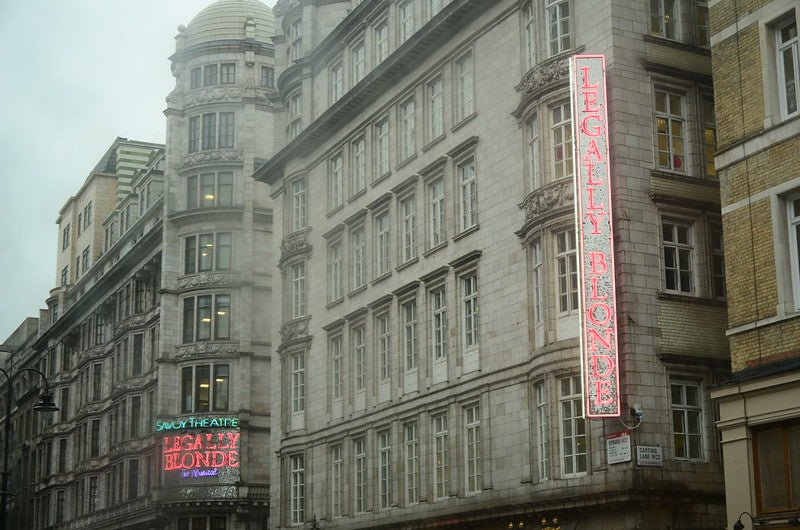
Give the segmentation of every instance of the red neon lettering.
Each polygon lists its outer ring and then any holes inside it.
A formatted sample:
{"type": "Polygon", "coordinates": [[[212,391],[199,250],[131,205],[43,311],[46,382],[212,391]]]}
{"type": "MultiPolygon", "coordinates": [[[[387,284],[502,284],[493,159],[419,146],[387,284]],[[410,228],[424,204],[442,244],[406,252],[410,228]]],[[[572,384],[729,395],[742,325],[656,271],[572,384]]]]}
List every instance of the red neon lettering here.
{"type": "Polygon", "coordinates": [[[611,382],[608,380],[599,380],[594,382],[596,389],[596,394],[594,404],[599,405],[605,405],[610,404],[614,402],[614,398],[611,394],[611,382]]]}
{"type": "Polygon", "coordinates": [[[598,351],[598,342],[602,345],[604,350],[610,350],[612,345],[612,328],[605,328],[605,337],[603,337],[599,331],[593,328],[588,328],[587,333],[588,351],[593,352],[598,351]]]}
{"type": "Polygon", "coordinates": [[[586,115],[581,122],[581,130],[588,136],[601,136],[604,129],[602,125],[595,125],[591,130],[592,132],[589,131],[588,123],[587,122],[591,119],[597,120],[602,122],[600,116],[596,115],[586,115]]]}
{"type": "Polygon", "coordinates": [[[606,377],[612,374],[614,366],[613,358],[607,355],[594,355],[591,357],[592,367],[592,376],[595,378],[599,378],[606,377]],[[600,371],[601,363],[605,365],[605,369],[601,374],[600,371]]]}
{"type": "Polygon", "coordinates": [[[605,210],[605,203],[595,204],[594,192],[597,188],[587,187],[586,189],[588,196],[588,205],[585,209],[592,210],[605,210]]]}
{"type": "Polygon", "coordinates": [[[588,84],[588,80],[590,67],[585,66],[581,68],[583,79],[583,85],[580,87],[589,89],[593,88],[595,89],[599,87],[599,82],[592,85],[588,84]]]}
{"type": "Polygon", "coordinates": [[[586,215],[590,221],[592,225],[592,235],[601,235],[599,227],[599,223],[606,214],[605,212],[600,212],[596,214],[593,212],[587,212],[586,215]]]}
{"type": "Polygon", "coordinates": [[[599,110],[596,105],[597,105],[597,101],[598,93],[596,90],[587,90],[584,94],[584,105],[583,112],[596,112],[599,110]],[[594,105],[590,108],[589,104],[594,105]]]}
{"type": "Polygon", "coordinates": [[[602,184],[602,181],[594,181],[594,174],[593,170],[594,164],[590,162],[586,162],[585,166],[587,170],[587,185],[598,185],[602,184]]]}
{"type": "Polygon", "coordinates": [[[599,296],[598,291],[598,287],[599,277],[590,277],[591,287],[591,295],[590,300],[595,301],[600,301],[605,300],[609,297],[608,293],[604,293],[603,296],[599,296]]]}
{"type": "Polygon", "coordinates": [[[610,320],[612,316],[612,312],[610,306],[607,304],[598,302],[591,305],[586,312],[587,317],[592,324],[598,327],[605,326],[610,320]],[[603,317],[597,319],[596,311],[603,311],[603,317]]]}
{"type": "Polygon", "coordinates": [[[589,254],[589,258],[591,265],[591,274],[604,274],[607,270],[606,257],[604,252],[592,251],[589,254]]]}
{"type": "Polygon", "coordinates": [[[597,162],[603,162],[605,161],[603,157],[600,152],[595,140],[591,139],[589,143],[586,154],[581,160],[588,162],[590,157],[591,156],[595,156],[597,162]]]}

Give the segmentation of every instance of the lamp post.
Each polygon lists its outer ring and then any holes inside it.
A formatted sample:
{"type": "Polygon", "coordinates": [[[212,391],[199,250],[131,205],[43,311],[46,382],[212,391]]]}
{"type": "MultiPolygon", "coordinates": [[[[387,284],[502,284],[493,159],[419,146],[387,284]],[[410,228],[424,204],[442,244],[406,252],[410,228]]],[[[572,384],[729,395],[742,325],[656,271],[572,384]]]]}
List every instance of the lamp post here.
{"type": "MultiPolygon", "coordinates": [[[[22,372],[33,372],[39,374],[44,381],[44,385],[40,400],[32,409],[38,412],[50,412],[59,410],[53,400],[48,381],[44,373],[35,368],[23,367],[14,372],[12,365],[10,373],[0,366],[0,371],[6,378],[6,410],[4,428],[3,464],[2,483],[0,493],[0,530],[8,530],[8,519],[7,502],[10,495],[9,488],[9,479],[10,473],[9,468],[12,402],[13,394],[13,379],[22,372]]],[[[10,352],[13,364],[14,348],[6,348],[5,345],[0,345],[0,351],[10,352]]]]}

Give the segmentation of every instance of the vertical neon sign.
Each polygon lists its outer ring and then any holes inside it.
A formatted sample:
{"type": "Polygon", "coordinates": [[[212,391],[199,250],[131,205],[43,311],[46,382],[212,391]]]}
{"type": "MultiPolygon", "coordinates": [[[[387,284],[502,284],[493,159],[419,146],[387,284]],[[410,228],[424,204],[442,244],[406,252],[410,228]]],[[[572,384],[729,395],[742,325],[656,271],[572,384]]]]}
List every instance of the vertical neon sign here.
{"type": "Polygon", "coordinates": [[[611,417],[620,415],[617,322],[615,291],[615,275],[608,136],[607,97],[605,74],[605,57],[601,55],[577,55],[572,57],[570,71],[574,136],[576,144],[576,162],[575,199],[581,281],[581,345],[587,417],[611,417]]]}

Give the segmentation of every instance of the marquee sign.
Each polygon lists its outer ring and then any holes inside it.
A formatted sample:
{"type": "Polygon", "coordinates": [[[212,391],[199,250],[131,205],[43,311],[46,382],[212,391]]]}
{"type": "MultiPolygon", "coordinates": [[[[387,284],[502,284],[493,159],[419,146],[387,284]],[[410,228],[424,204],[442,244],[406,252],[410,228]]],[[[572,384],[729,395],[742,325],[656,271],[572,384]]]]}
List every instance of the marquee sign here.
{"type": "Polygon", "coordinates": [[[188,418],[160,419],[155,422],[155,431],[164,433],[162,440],[163,470],[168,483],[189,479],[221,481],[237,480],[240,464],[239,459],[240,435],[238,417],[193,417],[188,418]]]}
{"type": "Polygon", "coordinates": [[[603,55],[577,55],[572,57],[570,72],[575,150],[575,200],[580,269],[581,301],[581,344],[587,417],[611,417],[620,416],[617,321],[615,291],[615,275],[608,136],[607,97],[605,75],[605,59],[603,55]]]}

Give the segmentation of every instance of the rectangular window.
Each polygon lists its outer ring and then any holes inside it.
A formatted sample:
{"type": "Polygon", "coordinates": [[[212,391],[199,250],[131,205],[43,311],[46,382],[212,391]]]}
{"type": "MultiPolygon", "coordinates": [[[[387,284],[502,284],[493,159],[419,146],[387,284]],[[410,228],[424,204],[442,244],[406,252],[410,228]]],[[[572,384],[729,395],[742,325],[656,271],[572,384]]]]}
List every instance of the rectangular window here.
{"type": "Polygon", "coordinates": [[[387,118],[378,122],[375,126],[375,154],[376,172],[378,177],[388,174],[390,170],[390,156],[389,123],[387,118]]]}
{"type": "Polygon", "coordinates": [[[305,263],[301,263],[293,264],[291,268],[292,274],[292,295],[291,299],[292,305],[292,318],[298,318],[306,315],[306,280],[305,263]]]}
{"type": "Polygon", "coordinates": [[[385,509],[392,506],[392,475],[391,440],[390,431],[378,433],[379,459],[379,485],[380,507],[385,509]]]}
{"type": "Polygon", "coordinates": [[[291,520],[292,524],[301,524],[305,522],[305,486],[304,463],[304,459],[303,455],[295,455],[290,457],[291,475],[291,520]]]}
{"type": "Polygon", "coordinates": [[[580,376],[561,378],[560,385],[559,407],[560,411],[560,433],[562,452],[562,475],[566,477],[575,476],[586,473],[587,467],[586,427],[583,412],[583,403],[580,376]]]}
{"type": "Polygon", "coordinates": [[[400,4],[398,9],[400,29],[399,32],[400,43],[403,43],[411,37],[415,31],[414,6],[414,0],[407,0],[400,4]]]}
{"type": "Polygon", "coordinates": [[[357,391],[365,389],[365,385],[366,343],[365,330],[363,325],[353,329],[352,335],[353,349],[354,383],[355,388],[357,391]]]}
{"type": "Polygon", "coordinates": [[[90,446],[90,457],[98,457],[100,454],[100,449],[101,419],[91,419],[90,446]]]}
{"type": "Polygon", "coordinates": [[[418,360],[417,341],[417,308],[416,301],[412,300],[402,304],[404,336],[404,344],[405,364],[406,370],[416,369],[418,360]]]}
{"type": "Polygon", "coordinates": [[[220,84],[231,84],[235,83],[235,63],[224,63],[220,65],[220,84]]]}
{"type": "Polygon", "coordinates": [[[433,475],[434,499],[443,499],[449,497],[449,491],[448,440],[448,423],[446,414],[442,414],[432,418],[433,450],[433,475]]]}
{"type": "Polygon", "coordinates": [[[61,281],[60,285],[63,286],[67,285],[69,281],[68,270],[68,266],[66,266],[62,269],[61,274],[61,281]]]}
{"type": "Polygon", "coordinates": [[[364,438],[358,438],[353,441],[353,453],[354,463],[353,467],[354,477],[354,494],[353,496],[355,513],[359,514],[367,511],[367,479],[366,456],[366,444],[364,438]]]}
{"type": "Polygon", "coordinates": [[[364,228],[359,228],[352,231],[351,235],[352,257],[353,261],[352,278],[352,288],[357,289],[365,285],[366,273],[365,251],[364,228]]]}
{"type": "Polygon", "coordinates": [[[416,257],[416,237],[415,233],[416,221],[416,210],[415,199],[413,196],[402,200],[400,205],[402,221],[401,228],[402,260],[404,264],[416,257]]]}
{"type": "Polygon", "coordinates": [[[208,149],[212,149],[216,148],[216,114],[211,113],[202,115],[202,137],[201,148],[205,150],[208,149]]]}
{"type": "Polygon", "coordinates": [[[141,333],[135,333],[133,337],[132,360],[131,365],[131,374],[135,376],[141,375],[143,371],[143,341],[144,335],[141,333]]]}
{"type": "Polygon", "coordinates": [[[183,367],[181,373],[181,412],[209,412],[212,404],[215,411],[228,411],[229,373],[229,366],[225,364],[213,365],[214,384],[212,385],[210,380],[212,372],[211,365],[202,365],[183,367]]]}
{"type": "Polygon", "coordinates": [[[574,169],[573,164],[573,144],[570,106],[568,103],[552,107],[552,135],[554,170],[554,179],[569,178],[573,178],[574,169]]]}
{"type": "Polygon", "coordinates": [[[547,0],[547,31],[550,55],[553,56],[570,49],[570,21],[569,0],[547,0]]]}
{"type": "Polygon", "coordinates": [[[461,121],[473,114],[475,111],[473,70],[473,57],[472,53],[468,53],[455,61],[456,79],[456,120],[461,121]]]}
{"type": "Polygon", "coordinates": [[[676,40],[678,36],[678,13],[679,9],[678,0],[649,0],[650,22],[650,35],[676,40]]]}
{"type": "Polygon", "coordinates": [[[531,280],[533,291],[533,316],[535,325],[538,326],[542,324],[544,319],[544,274],[542,250],[541,245],[541,241],[537,239],[532,243],[531,248],[532,276],[531,280]]]}
{"type": "Polygon", "coordinates": [[[679,94],[660,90],[656,90],[656,118],[657,140],[658,168],[670,171],[685,172],[685,154],[684,143],[685,139],[684,122],[683,97],[679,94]]]}
{"type": "Polygon", "coordinates": [[[329,159],[329,175],[330,197],[330,208],[333,209],[337,208],[343,205],[344,186],[343,181],[342,158],[341,153],[338,153],[329,159]]]}
{"type": "Polygon", "coordinates": [[[129,436],[132,438],[138,438],[142,432],[140,428],[142,417],[142,409],[141,404],[142,400],[141,396],[132,396],[130,399],[130,419],[129,436]]]}
{"type": "Polygon", "coordinates": [[[715,158],[717,144],[714,105],[713,101],[706,99],[702,100],[703,129],[703,146],[704,176],[709,177],[716,178],[717,174],[715,166],[715,158]]]}
{"type": "Polygon", "coordinates": [[[426,0],[426,10],[428,19],[432,18],[442,9],[443,5],[443,0],[426,0]]]}
{"type": "Polygon", "coordinates": [[[534,391],[536,398],[535,424],[536,432],[536,447],[539,481],[549,478],[548,467],[548,458],[549,454],[548,445],[548,436],[549,430],[547,408],[547,402],[544,383],[539,383],[534,386],[534,391]]]}
{"type": "Polygon", "coordinates": [[[480,442],[480,412],[479,405],[475,404],[464,408],[464,452],[465,464],[464,468],[465,474],[465,489],[466,493],[476,493],[482,490],[482,460],[480,442]]]}
{"type": "Polygon", "coordinates": [[[343,67],[341,63],[337,63],[330,68],[329,80],[330,86],[330,103],[333,104],[341,98],[344,92],[343,77],[343,67]]]}
{"type": "Polygon", "coordinates": [[[213,392],[213,411],[227,411],[229,408],[229,365],[225,364],[214,365],[214,381],[212,390],[213,392]]]}
{"type": "Polygon", "coordinates": [[[331,360],[331,379],[332,395],[333,399],[341,399],[342,395],[342,372],[343,368],[342,345],[342,338],[338,336],[330,340],[330,349],[329,353],[331,360]]]}
{"type": "Polygon", "coordinates": [[[389,215],[385,212],[375,217],[375,250],[376,268],[375,273],[377,277],[390,273],[390,242],[389,215]]]}
{"type": "Polygon", "coordinates": [[[375,52],[376,62],[379,63],[386,59],[389,54],[389,38],[388,25],[386,22],[382,22],[376,26],[374,31],[375,33],[374,39],[375,45],[375,52]]]}
{"type": "Polygon", "coordinates": [[[753,430],[753,447],[756,476],[756,497],[759,514],[774,512],[796,512],[800,507],[800,437],[800,424],[792,423],[753,430]]]}
{"type": "Polygon", "coordinates": [[[576,240],[574,228],[555,233],[556,245],[556,265],[558,288],[558,304],[559,312],[563,314],[574,311],[578,309],[578,285],[576,240]]]}
{"type": "Polygon", "coordinates": [[[190,89],[195,89],[200,88],[202,75],[201,74],[201,67],[197,67],[190,70],[190,89]]]}
{"type": "Polygon", "coordinates": [[[414,99],[410,99],[400,104],[399,109],[400,133],[400,156],[402,160],[406,160],[415,153],[415,108],[414,99]]]}
{"type": "Polygon", "coordinates": [[[128,500],[132,500],[139,497],[139,465],[140,461],[137,459],[128,460],[127,484],[128,500]]]}
{"type": "Polygon", "coordinates": [[[477,216],[477,181],[475,171],[475,163],[474,158],[470,158],[457,166],[457,170],[461,195],[460,200],[460,210],[461,230],[464,231],[477,225],[478,221],[477,216]]]}
{"type": "Polygon", "coordinates": [[[234,112],[219,112],[219,131],[218,146],[220,149],[225,148],[234,148],[234,133],[235,129],[234,124],[234,112]]]}
{"type": "Polygon", "coordinates": [[[292,139],[299,135],[302,130],[302,94],[298,94],[292,95],[289,99],[289,122],[288,133],[289,139],[292,139]]]}
{"type": "Polygon", "coordinates": [[[63,250],[69,247],[71,240],[71,236],[70,231],[71,225],[67,224],[62,231],[62,250],[63,250]]]}
{"type": "Polygon", "coordinates": [[[695,0],[696,4],[695,8],[698,45],[702,47],[710,48],[710,37],[711,33],[709,13],[708,1],[704,0],[695,0]]]}
{"type": "Polygon", "coordinates": [[[430,242],[431,249],[445,242],[445,226],[444,193],[444,182],[442,178],[438,178],[428,184],[429,202],[429,220],[430,242]]]}
{"type": "Polygon", "coordinates": [[[404,424],[404,431],[405,453],[404,457],[405,465],[405,486],[406,504],[413,504],[419,502],[419,444],[417,422],[404,424]]]}
{"type": "Polygon", "coordinates": [[[427,141],[429,142],[443,135],[444,133],[444,107],[442,87],[442,77],[436,77],[426,83],[426,95],[428,107],[427,112],[427,141]]]}
{"type": "Polygon", "coordinates": [[[530,69],[536,65],[536,19],[535,4],[534,0],[527,1],[525,8],[525,42],[527,63],[527,67],[530,69]]]}
{"type": "Polygon", "coordinates": [[[391,347],[390,326],[389,315],[385,313],[376,318],[377,338],[377,344],[380,380],[385,381],[389,380],[391,376],[391,347]]]}
{"type": "Polygon", "coordinates": [[[464,350],[470,350],[478,346],[479,337],[478,306],[478,294],[477,275],[471,274],[461,277],[462,297],[462,307],[463,327],[462,331],[463,345],[464,350]]]}
{"type": "Polygon", "coordinates": [[[355,85],[365,77],[366,73],[366,57],[365,46],[363,42],[361,42],[354,47],[351,55],[353,79],[353,85],[355,85]]]}
{"type": "Polygon", "coordinates": [[[83,250],[82,257],[82,269],[84,272],[88,271],[90,263],[90,249],[88,246],[83,250]]]}
{"type": "Polygon", "coordinates": [[[225,270],[231,268],[232,242],[232,233],[219,233],[215,234],[210,233],[184,237],[184,274],[215,270],[225,270]]]}
{"type": "Polygon", "coordinates": [[[292,412],[296,413],[305,411],[305,354],[296,354],[291,356],[291,385],[292,407],[292,412]]]}
{"type": "Polygon", "coordinates": [[[260,83],[262,87],[273,88],[274,86],[274,68],[266,66],[261,66],[260,74],[260,83]]]}
{"type": "Polygon", "coordinates": [[[295,231],[300,230],[305,228],[307,224],[306,209],[307,196],[305,179],[300,178],[292,182],[292,201],[293,223],[293,228],[295,231]]]}
{"type": "Polygon", "coordinates": [[[198,151],[200,148],[200,116],[194,116],[189,119],[189,131],[188,138],[189,142],[188,149],[189,153],[198,151]]]}
{"type": "Polygon", "coordinates": [[[354,195],[362,191],[366,188],[366,162],[365,139],[361,137],[353,141],[351,145],[352,187],[352,192],[354,195]]]}
{"type": "Polygon", "coordinates": [[[203,67],[203,85],[206,86],[216,85],[218,82],[218,73],[217,64],[207,65],[203,67]]]}
{"type": "Polygon", "coordinates": [[[676,459],[698,460],[703,458],[702,449],[702,417],[701,394],[699,385],[681,382],[671,382],[671,397],[674,447],[676,459]]]}
{"type": "Polygon", "coordinates": [[[797,24],[794,16],[779,25],[776,29],[777,49],[778,82],[781,108],[781,114],[785,117],[790,117],[796,115],[800,106],[800,96],[797,91],[800,84],[800,45],[798,39],[797,24]]]}
{"type": "Polygon", "coordinates": [[[336,241],[331,243],[329,247],[329,278],[328,280],[330,301],[336,301],[343,297],[342,281],[343,259],[341,241],[336,241]]]}
{"type": "Polygon", "coordinates": [[[446,300],[444,288],[440,288],[431,292],[430,296],[431,304],[431,331],[432,347],[434,360],[440,360],[445,358],[447,354],[447,331],[448,333],[446,310],[446,300]]]}
{"type": "Polygon", "coordinates": [[[342,445],[336,445],[331,447],[330,453],[331,463],[331,483],[330,487],[331,493],[332,513],[333,517],[342,517],[344,514],[344,494],[343,471],[343,466],[342,445]]]}
{"type": "Polygon", "coordinates": [[[531,190],[537,189],[543,185],[541,170],[541,158],[539,132],[539,126],[538,117],[534,116],[528,124],[528,159],[531,181],[531,190]]]}
{"type": "Polygon", "coordinates": [[[690,293],[694,292],[693,281],[693,249],[690,225],[669,221],[662,221],[663,258],[664,270],[665,290],[680,293],[690,293]]]}
{"type": "Polygon", "coordinates": [[[183,342],[190,342],[210,340],[224,340],[230,338],[230,312],[231,302],[230,295],[218,294],[184,298],[183,342]]]}

